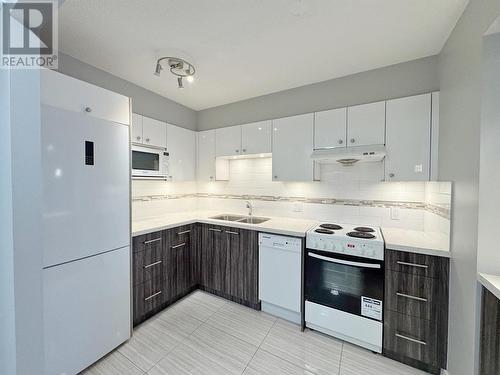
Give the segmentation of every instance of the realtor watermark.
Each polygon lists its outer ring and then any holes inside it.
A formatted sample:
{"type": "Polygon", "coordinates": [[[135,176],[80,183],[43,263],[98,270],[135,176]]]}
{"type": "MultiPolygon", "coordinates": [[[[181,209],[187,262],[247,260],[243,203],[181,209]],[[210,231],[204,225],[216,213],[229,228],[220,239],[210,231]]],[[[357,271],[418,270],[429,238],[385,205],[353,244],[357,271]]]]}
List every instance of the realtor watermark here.
{"type": "Polygon", "coordinates": [[[6,69],[37,69],[42,67],[56,70],[58,66],[58,20],[57,15],[58,5],[57,0],[16,0],[1,2],[1,46],[0,67],[6,69]]]}

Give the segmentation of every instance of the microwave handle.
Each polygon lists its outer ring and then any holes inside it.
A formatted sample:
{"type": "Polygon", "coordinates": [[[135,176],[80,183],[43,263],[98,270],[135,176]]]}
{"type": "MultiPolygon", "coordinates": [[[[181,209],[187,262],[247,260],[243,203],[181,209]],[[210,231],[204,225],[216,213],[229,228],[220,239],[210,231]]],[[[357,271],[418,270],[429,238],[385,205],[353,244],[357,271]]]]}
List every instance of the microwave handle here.
{"type": "Polygon", "coordinates": [[[315,258],[333,263],[335,263],[352,266],[359,267],[376,269],[380,269],[382,265],[378,264],[372,264],[357,262],[350,261],[339,259],[332,258],[308,252],[308,256],[314,257],[315,258]]]}

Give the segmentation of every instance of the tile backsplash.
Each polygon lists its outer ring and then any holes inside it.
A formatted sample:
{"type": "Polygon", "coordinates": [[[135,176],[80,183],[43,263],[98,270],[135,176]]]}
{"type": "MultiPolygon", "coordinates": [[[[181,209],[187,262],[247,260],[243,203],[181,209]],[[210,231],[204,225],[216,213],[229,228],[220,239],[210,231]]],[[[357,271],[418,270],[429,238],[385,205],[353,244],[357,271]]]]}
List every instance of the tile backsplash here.
{"type": "Polygon", "coordinates": [[[382,182],[384,174],[383,163],[368,163],[347,167],[331,164],[320,165],[321,182],[272,182],[272,158],[258,158],[256,159],[238,159],[230,161],[230,180],[213,182],[172,182],[135,180],[132,185],[133,205],[133,215],[135,219],[188,210],[204,210],[246,213],[245,200],[253,201],[255,215],[283,216],[312,219],[430,231],[449,235],[449,225],[451,194],[451,182],[382,182]]]}

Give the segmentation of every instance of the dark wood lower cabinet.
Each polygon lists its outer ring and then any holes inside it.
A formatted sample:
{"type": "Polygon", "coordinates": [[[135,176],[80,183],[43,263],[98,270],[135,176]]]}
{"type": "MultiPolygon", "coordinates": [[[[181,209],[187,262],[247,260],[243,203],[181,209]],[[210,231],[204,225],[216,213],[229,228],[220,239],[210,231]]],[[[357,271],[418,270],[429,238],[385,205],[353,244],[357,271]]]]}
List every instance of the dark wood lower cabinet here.
{"type": "Polygon", "coordinates": [[[256,309],[260,309],[260,303],[258,297],[258,232],[244,229],[200,224],[201,231],[200,244],[201,259],[200,270],[201,274],[200,283],[200,288],[223,297],[256,309]]]}
{"type": "Polygon", "coordinates": [[[236,228],[198,224],[193,224],[133,237],[133,264],[132,268],[133,288],[133,323],[137,325],[195,289],[199,288],[256,309],[261,309],[258,297],[258,232],[236,228]]]}
{"type": "Polygon", "coordinates": [[[386,356],[420,369],[435,374],[440,374],[441,368],[447,368],[448,306],[449,261],[445,258],[390,250],[386,250],[385,263],[385,293],[383,353],[386,356]]]}
{"type": "Polygon", "coordinates": [[[480,375],[496,375],[500,374],[500,300],[493,294],[485,288],[483,286],[482,291],[481,329],[480,336],[480,375]]]}

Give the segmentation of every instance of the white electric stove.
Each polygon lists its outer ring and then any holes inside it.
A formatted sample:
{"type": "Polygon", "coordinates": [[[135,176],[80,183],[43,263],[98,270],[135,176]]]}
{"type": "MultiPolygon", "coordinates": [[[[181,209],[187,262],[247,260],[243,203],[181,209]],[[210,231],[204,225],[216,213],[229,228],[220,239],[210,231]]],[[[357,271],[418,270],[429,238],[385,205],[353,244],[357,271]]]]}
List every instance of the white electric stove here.
{"type": "Polygon", "coordinates": [[[370,226],[343,224],[323,223],[307,232],[306,239],[305,283],[305,319],[307,327],[320,331],[380,353],[382,349],[384,274],[384,240],[379,228],[370,226]]]}

